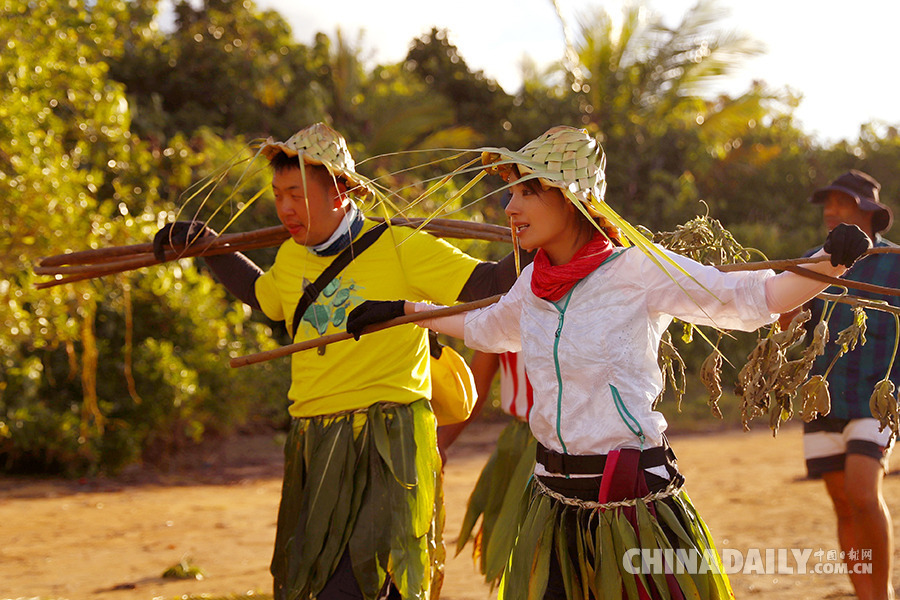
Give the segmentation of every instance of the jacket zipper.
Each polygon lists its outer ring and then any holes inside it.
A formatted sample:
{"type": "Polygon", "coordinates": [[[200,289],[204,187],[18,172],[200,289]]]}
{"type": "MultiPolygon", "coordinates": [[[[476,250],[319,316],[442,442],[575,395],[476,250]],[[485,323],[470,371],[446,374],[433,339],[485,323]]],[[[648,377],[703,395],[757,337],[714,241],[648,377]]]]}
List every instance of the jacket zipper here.
{"type": "MultiPolygon", "coordinates": [[[[567,449],[561,434],[561,409],[563,389],[563,383],[561,374],[558,349],[564,322],[565,313],[572,295],[580,280],[569,290],[565,297],[565,302],[561,309],[557,302],[550,302],[559,313],[558,326],[555,333],[554,346],[554,363],[558,386],[557,410],[556,415],[556,432],[558,440],[562,448],[563,453],[567,453],[567,449]]],[[[605,264],[621,256],[625,252],[614,252],[601,263],[601,265],[605,264]]]]}
{"type": "Polygon", "coordinates": [[[561,434],[561,408],[563,393],[563,384],[560,367],[559,356],[559,344],[564,323],[565,312],[569,303],[574,287],[566,294],[565,303],[561,309],[556,302],[552,303],[559,313],[558,322],[558,326],[555,333],[554,346],[554,363],[558,386],[558,391],[556,421],[556,431],[558,440],[562,448],[563,453],[567,453],[567,449],[561,434]]]}

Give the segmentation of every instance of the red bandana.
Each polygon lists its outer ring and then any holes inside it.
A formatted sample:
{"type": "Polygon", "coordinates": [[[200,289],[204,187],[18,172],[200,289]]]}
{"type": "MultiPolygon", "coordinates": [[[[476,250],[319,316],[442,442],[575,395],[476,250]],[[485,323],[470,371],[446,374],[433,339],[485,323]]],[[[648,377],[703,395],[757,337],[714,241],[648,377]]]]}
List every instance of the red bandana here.
{"type": "Polygon", "coordinates": [[[592,272],[610,256],[613,250],[613,245],[602,232],[596,231],[589,242],[579,249],[568,263],[555,266],[550,264],[549,258],[543,249],[538,250],[533,261],[533,271],[531,285],[533,293],[539,297],[551,301],[556,301],[562,298],[579,281],[592,272]]]}

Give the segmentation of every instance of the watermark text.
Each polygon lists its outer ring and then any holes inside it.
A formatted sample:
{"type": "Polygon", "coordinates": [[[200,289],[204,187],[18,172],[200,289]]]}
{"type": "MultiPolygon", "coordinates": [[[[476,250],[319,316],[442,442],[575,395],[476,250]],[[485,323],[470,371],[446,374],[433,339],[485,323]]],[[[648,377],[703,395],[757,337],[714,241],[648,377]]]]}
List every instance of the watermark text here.
{"type": "Polygon", "coordinates": [[[631,548],[623,556],[623,566],[629,574],[704,574],[709,573],[774,575],[779,574],[872,574],[872,553],[870,549],[843,551],[802,548],[769,548],[765,549],[751,548],[745,551],[729,548],[723,549],[719,555],[709,549],[703,552],[691,549],[657,549],[631,548]]]}

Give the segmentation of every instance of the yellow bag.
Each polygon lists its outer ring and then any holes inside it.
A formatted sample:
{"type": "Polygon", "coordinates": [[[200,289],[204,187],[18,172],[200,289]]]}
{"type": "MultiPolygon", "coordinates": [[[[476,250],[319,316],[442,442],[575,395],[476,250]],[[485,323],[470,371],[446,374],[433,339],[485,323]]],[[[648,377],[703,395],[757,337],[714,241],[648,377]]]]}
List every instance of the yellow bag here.
{"type": "Polygon", "coordinates": [[[431,405],[437,419],[438,426],[450,425],[464,421],[470,416],[477,399],[477,394],[473,374],[464,359],[453,348],[446,346],[441,346],[439,357],[435,357],[433,351],[430,359],[432,386],[431,405]]]}

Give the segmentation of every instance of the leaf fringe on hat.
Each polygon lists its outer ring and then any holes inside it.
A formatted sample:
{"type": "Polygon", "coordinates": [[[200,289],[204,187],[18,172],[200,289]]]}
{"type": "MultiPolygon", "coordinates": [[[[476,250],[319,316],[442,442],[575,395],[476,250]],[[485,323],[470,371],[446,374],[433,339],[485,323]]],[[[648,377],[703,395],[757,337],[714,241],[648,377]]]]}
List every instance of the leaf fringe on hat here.
{"type": "MultiPolygon", "coordinates": [[[[636,246],[667,274],[671,267],[690,277],[683,269],[626,220],[616,213],[604,200],[607,185],[605,177],[606,156],[599,142],[584,129],[566,126],[553,127],[517,151],[496,147],[484,147],[473,149],[441,148],[393,153],[448,152],[454,155],[434,161],[427,161],[423,166],[454,160],[474,152],[479,155],[441,176],[419,182],[428,184],[428,188],[412,201],[403,201],[402,209],[394,200],[400,197],[399,190],[390,190],[357,172],[355,163],[342,135],[324,123],[316,123],[299,131],[282,143],[270,138],[250,143],[256,150],[234,190],[216,209],[213,216],[245,186],[244,178],[260,155],[271,161],[280,151],[291,157],[296,156],[301,167],[306,164],[324,166],[335,180],[343,179],[355,195],[365,198],[371,194],[375,201],[374,207],[387,219],[397,216],[405,216],[459,175],[474,175],[469,181],[451,194],[416,229],[421,229],[467,193],[487,174],[498,174],[507,182],[505,188],[511,187],[510,175],[515,165],[520,175],[519,182],[537,180],[545,188],[557,188],[605,235],[609,236],[604,229],[616,229],[623,244],[636,246]]],[[[200,185],[208,190],[204,205],[215,189],[233,167],[247,160],[235,157],[200,185]]],[[[266,191],[261,188],[231,218],[220,233],[224,231],[266,191]]],[[[466,204],[476,204],[487,196],[482,196],[466,204]]],[[[682,290],[699,306],[687,290],[682,290]]],[[[716,294],[704,288],[714,299],[716,294]]],[[[304,183],[307,173],[302,169],[304,183]]]]}
{"type": "MultiPolygon", "coordinates": [[[[211,175],[199,182],[183,202],[178,214],[205,190],[206,192],[192,218],[197,218],[221,183],[235,167],[244,162],[248,163],[231,192],[214,210],[207,220],[212,220],[245,186],[248,179],[269,166],[260,166],[257,159],[261,156],[270,161],[281,152],[290,157],[296,157],[301,170],[304,187],[307,180],[305,165],[323,166],[336,182],[343,179],[352,194],[362,200],[371,195],[376,199],[376,206],[380,207],[385,218],[406,213],[390,198],[397,193],[385,190],[374,181],[357,172],[355,163],[343,136],[325,123],[319,122],[300,130],[285,141],[276,141],[272,138],[254,140],[249,147],[255,151],[249,159],[235,155],[211,175]]],[[[256,191],[229,220],[219,232],[224,233],[269,187],[265,187],[256,191]]]]}
{"type": "MultiPolygon", "coordinates": [[[[669,273],[663,262],[690,277],[687,272],[663,253],[631,224],[612,209],[604,200],[607,185],[605,177],[606,156],[599,142],[584,129],[557,125],[524,146],[518,151],[512,151],[506,148],[481,148],[482,163],[487,172],[499,175],[511,186],[510,177],[513,166],[517,168],[520,178],[516,181],[523,182],[537,179],[544,189],[557,188],[605,235],[603,219],[618,229],[625,244],[636,246],[660,268],[669,273]]],[[[714,297],[711,291],[704,288],[714,297]]]]}
{"type": "MultiPolygon", "coordinates": [[[[284,142],[276,142],[270,137],[260,145],[258,152],[271,161],[280,151],[290,156],[297,156],[301,166],[307,164],[324,166],[334,179],[341,178],[347,182],[351,192],[363,199],[370,194],[375,198],[375,208],[380,208],[385,219],[397,216],[403,216],[442,188],[456,175],[478,162],[477,157],[448,174],[424,182],[431,184],[429,188],[402,209],[392,198],[398,198],[398,191],[385,188],[373,180],[358,173],[353,159],[342,135],[324,123],[317,123],[299,131],[284,142]]],[[[470,190],[485,174],[480,171],[474,178],[448,197],[435,213],[426,218],[415,230],[423,229],[428,223],[470,190]]],[[[455,159],[468,150],[439,149],[453,151],[456,155],[436,162],[455,159]]],[[[307,177],[304,170],[303,176],[304,186],[307,177]]]]}

